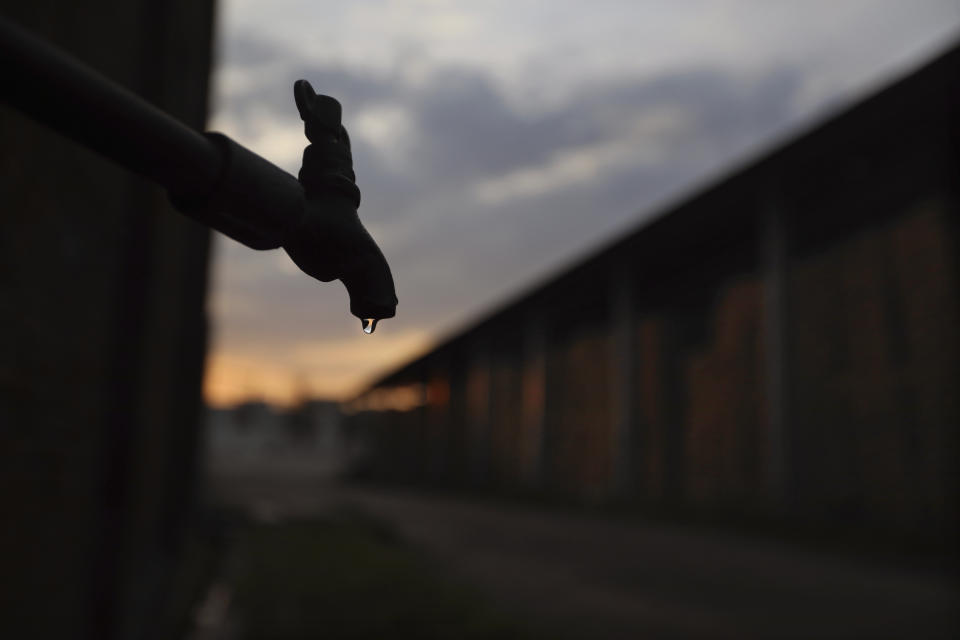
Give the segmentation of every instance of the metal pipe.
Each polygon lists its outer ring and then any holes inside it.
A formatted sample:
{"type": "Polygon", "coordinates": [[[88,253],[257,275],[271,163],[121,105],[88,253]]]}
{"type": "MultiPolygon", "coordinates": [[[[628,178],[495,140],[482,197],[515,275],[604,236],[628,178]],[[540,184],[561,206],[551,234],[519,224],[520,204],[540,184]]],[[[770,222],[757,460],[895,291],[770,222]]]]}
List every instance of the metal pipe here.
{"type": "Polygon", "coordinates": [[[166,188],[174,204],[182,212],[257,250],[281,247],[284,230],[303,216],[303,189],[296,178],[223,135],[200,133],[55,47],[6,20],[0,18],[0,99],[37,121],[166,188]]]}
{"type": "Polygon", "coordinates": [[[0,67],[2,71],[0,98],[30,117],[54,129],[63,135],[162,185],[173,193],[198,193],[214,184],[222,170],[223,154],[213,142],[130,91],[112,82],[53,46],[4,19],[0,19],[0,67]]]}

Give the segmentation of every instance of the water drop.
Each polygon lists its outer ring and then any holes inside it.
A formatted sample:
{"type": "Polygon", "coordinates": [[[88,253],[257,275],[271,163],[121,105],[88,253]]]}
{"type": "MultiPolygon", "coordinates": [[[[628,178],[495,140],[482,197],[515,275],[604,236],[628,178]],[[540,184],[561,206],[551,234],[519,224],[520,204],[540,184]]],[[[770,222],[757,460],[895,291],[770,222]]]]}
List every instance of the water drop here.
{"type": "Polygon", "coordinates": [[[374,318],[366,318],[361,321],[363,331],[367,334],[372,334],[376,327],[378,320],[374,318]]]}

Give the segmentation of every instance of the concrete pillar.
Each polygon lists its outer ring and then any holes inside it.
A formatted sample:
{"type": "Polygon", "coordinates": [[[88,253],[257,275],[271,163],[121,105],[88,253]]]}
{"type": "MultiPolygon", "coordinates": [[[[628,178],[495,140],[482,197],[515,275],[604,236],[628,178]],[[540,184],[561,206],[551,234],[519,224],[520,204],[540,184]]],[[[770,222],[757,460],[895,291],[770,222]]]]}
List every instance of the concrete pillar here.
{"type": "Polygon", "coordinates": [[[485,484],[489,478],[490,449],[491,391],[491,360],[485,339],[479,339],[474,347],[469,362],[467,374],[467,413],[466,417],[467,439],[468,482],[475,486],[485,484]]]}
{"type": "Polygon", "coordinates": [[[767,407],[767,439],[766,462],[768,495],[777,507],[785,507],[789,489],[789,448],[790,426],[788,383],[788,291],[789,273],[788,235],[786,214],[773,184],[760,206],[761,250],[763,281],[763,322],[765,361],[765,392],[767,407]]]}
{"type": "Polygon", "coordinates": [[[446,466],[449,454],[450,406],[450,384],[449,365],[445,362],[432,364],[425,385],[426,424],[422,434],[423,442],[424,463],[423,468],[428,478],[436,482],[446,481],[447,470],[446,466]]]}
{"type": "Polygon", "coordinates": [[[610,394],[612,427],[611,432],[613,452],[612,492],[622,494],[627,493],[632,489],[633,479],[632,441],[637,409],[636,402],[637,382],[636,343],[637,320],[635,309],[635,285],[632,260],[627,255],[619,260],[610,277],[610,329],[611,333],[609,367],[610,365],[610,394]]]}
{"type": "Polygon", "coordinates": [[[528,487],[539,487],[542,483],[543,446],[547,397],[548,393],[546,382],[546,328],[544,324],[544,313],[532,311],[526,314],[522,346],[522,413],[521,417],[522,431],[522,482],[528,487]]]}

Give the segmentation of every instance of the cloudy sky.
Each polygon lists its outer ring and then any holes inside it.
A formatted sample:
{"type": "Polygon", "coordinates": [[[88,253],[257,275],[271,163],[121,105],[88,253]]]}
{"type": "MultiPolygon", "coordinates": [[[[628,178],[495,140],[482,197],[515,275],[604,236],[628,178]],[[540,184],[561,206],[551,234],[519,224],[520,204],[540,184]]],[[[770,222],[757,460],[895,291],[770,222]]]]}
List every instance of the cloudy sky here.
{"type": "Polygon", "coordinates": [[[539,280],[617,234],[642,223],[645,216],[800,128],[915,66],[960,36],[960,4],[953,0],[670,0],[659,1],[385,0],[220,0],[211,128],[223,132],[295,174],[305,142],[292,97],[292,83],[300,77],[342,102],[363,200],[360,215],[391,263],[400,299],[397,318],[382,323],[373,337],[362,334],[340,283],[321,284],[300,273],[282,251],[257,253],[219,235],[215,241],[211,314],[215,331],[205,390],[209,401],[220,405],[253,396],[284,404],[305,394],[347,397],[369,380],[420,353],[482,311],[539,280]]]}

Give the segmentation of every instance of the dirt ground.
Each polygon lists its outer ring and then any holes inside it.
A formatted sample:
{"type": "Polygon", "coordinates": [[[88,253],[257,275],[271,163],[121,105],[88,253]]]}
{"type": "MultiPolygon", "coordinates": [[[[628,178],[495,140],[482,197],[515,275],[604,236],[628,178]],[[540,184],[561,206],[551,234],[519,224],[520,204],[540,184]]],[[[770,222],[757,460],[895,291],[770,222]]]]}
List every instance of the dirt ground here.
{"type": "Polygon", "coordinates": [[[779,541],[715,531],[503,504],[462,500],[412,492],[347,486],[302,474],[286,478],[222,477],[210,482],[211,500],[244,508],[261,523],[320,516],[348,509],[361,512],[392,530],[403,542],[435,559],[451,575],[475,587],[503,609],[530,622],[544,637],[593,638],[953,638],[959,634],[958,607],[960,590],[955,577],[943,572],[909,570],[807,549],[779,541]]]}

